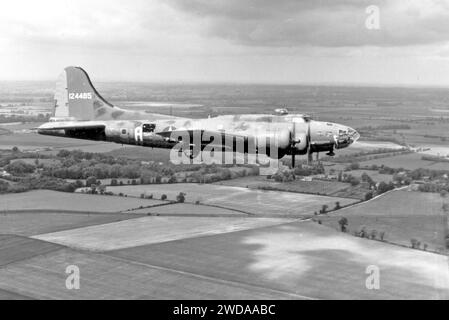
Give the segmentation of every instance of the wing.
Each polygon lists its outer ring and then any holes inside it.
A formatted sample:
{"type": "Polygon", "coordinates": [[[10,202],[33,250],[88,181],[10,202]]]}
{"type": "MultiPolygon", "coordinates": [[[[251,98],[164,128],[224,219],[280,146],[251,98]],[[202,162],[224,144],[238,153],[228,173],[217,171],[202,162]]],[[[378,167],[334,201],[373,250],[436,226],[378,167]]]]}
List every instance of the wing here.
{"type": "Polygon", "coordinates": [[[93,140],[104,140],[106,124],[104,122],[96,121],[71,121],[67,122],[49,122],[44,124],[37,128],[37,131],[39,134],[48,135],[64,136],[74,138],[93,140]]]}

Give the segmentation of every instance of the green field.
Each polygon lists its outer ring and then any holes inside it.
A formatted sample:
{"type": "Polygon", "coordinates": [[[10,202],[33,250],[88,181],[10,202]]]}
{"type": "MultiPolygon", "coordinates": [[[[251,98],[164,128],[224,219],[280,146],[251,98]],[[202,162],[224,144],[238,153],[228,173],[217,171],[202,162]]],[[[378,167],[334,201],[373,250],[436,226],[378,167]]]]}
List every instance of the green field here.
{"type": "Polygon", "coordinates": [[[12,234],[26,236],[59,231],[68,229],[77,228],[93,225],[119,221],[135,217],[139,217],[128,214],[104,214],[72,213],[54,213],[36,212],[34,213],[4,213],[0,214],[0,234],[12,234]]]}
{"type": "Polygon", "coordinates": [[[293,221],[288,219],[272,218],[225,217],[185,217],[181,218],[177,217],[149,216],[117,222],[91,226],[33,236],[33,238],[59,244],[73,248],[95,251],[105,251],[171,241],[195,237],[201,237],[205,236],[250,229],[286,223],[293,221]]]}
{"type": "Polygon", "coordinates": [[[348,219],[348,228],[349,232],[360,231],[363,226],[369,232],[374,229],[378,232],[385,232],[385,240],[394,243],[407,246],[411,244],[410,240],[413,238],[428,245],[428,250],[442,252],[446,252],[444,239],[447,229],[448,213],[443,211],[443,203],[448,202],[449,200],[442,198],[439,194],[433,193],[426,193],[403,191],[396,191],[386,194],[376,199],[345,209],[339,211],[326,217],[319,217],[324,224],[329,225],[336,229],[340,229],[338,222],[342,216],[348,219]]]}
{"type": "Polygon", "coordinates": [[[352,170],[346,173],[360,178],[361,177],[363,173],[365,173],[371,177],[375,182],[381,182],[383,181],[389,183],[387,182],[393,181],[393,175],[383,174],[377,172],[379,171],[369,170],[352,170]]]}
{"type": "MultiPolygon", "coordinates": [[[[231,186],[255,189],[268,190],[275,190],[289,192],[302,193],[320,195],[333,196],[338,193],[341,194],[345,194],[347,190],[351,189],[350,184],[336,181],[326,181],[322,180],[304,181],[298,179],[294,181],[286,182],[277,182],[272,179],[268,179],[262,176],[254,176],[250,177],[246,177],[221,181],[213,184],[220,185],[231,186]]],[[[351,193],[347,191],[347,198],[353,198],[351,193]]],[[[354,199],[360,199],[356,195],[354,199]]],[[[341,195],[337,197],[346,197],[341,195]]]]}
{"type": "Polygon", "coordinates": [[[143,209],[133,211],[133,213],[138,214],[146,214],[166,216],[196,216],[217,217],[238,216],[236,217],[248,216],[242,212],[218,207],[214,207],[206,205],[200,205],[188,203],[176,203],[172,204],[143,209]]]}
{"type": "Polygon", "coordinates": [[[170,300],[179,299],[299,299],[300,296],[286,292],[277,292],[266,288],[244,285],[234,282],[216,280],[195,274],[187,274],[176,270],[164,269],[102,254],[96,254],[65,249],[61,249],[47,254],[18,262],[0,269],[0,280],[1,286],[7,297],[24,296],[34,299],[67,299],[71,300],[110,299],[166,299],[170,300]],[[78,265],[82,274],[80,290],[67,290],[65,283],[67,276],[65,272],[68,265],[78,265]]]}
{"type": "Polygon", "coordinates": [[[389,157],[360,162],[360,166],[370,166],[375,164],[379,166],[384,165],[388,167],[395,168],[402,168],[412,170],[420,168],[423,168],[435,170],[449,170],[449,163],[437,162],[432,161],[422,160],[422,154],[416,153],[409,153],[411,154],[400,155],[392,157],[389,157]]]}
{"type": "MultiPolygon", "coordinates": [[[[24,297],[41,299],[221,299],[449,299],[449,272],[447,268],[447,257],[350,236],[310,222],[299,222],[263,225],[254,218],[243,219],[255,222],[249,229],[229,228],[218,233],[223,218],[207,218],[208,224],[203,224],[199,218],[179,218],[145,217],[150,223],[138,224],[115,228],[128,221],[100,226],[100,232],[81,237],[81,231],[89,228],[73,229],[72,236],[78,232],[80,241],[84,245],[106,248],[112,244],[122,249],[99,253],[81,250],[74,250],[39,240],[11,236],[0,238],[0,289],[5,297],[24,297]],[[66,275],[65,270],[68,265],[77,265],[82,275],[80,290],[67,290],[65,286],[66,275]],[[381,286],[379,290],[366,290],[366,268],[370,265],[378,266],[381,273],[381,286]],[[191,226],[202,225],[207,233],[198,233],[198,227],[190,233],[191,226]],[[138,246],[146,241],[151,243],[138,246]]],[[[63,233],[70,239],[69,231],[63,233]]]]}
{"type": "Polygon", "coordinates": [[[176,196],[181,192],[186,193],[186,202],[192,202],[199,201],[205,204],[217,205],[227,208],[239,210],[252,214],[263,216],[293,216],[298,217],[312,215],[315,211],[319,211],[323,205],[328,205],[329,208],[333,208],[338,200],[342,206],[358,201],[354,199],[331,197],[308,194],[255,190],[245,188],[207,184],[200,184],[180,183],[178,184],[146,185],[128,186],[107,187],[107,190],[114,192],[114,194],[122,193],[139,197],[143,193],[148,195],[153,194],[154,198],[159,199],[163,193],[168,196],[168,200],[176,200],[176,196]]]}
{"type": "Polygon", "coordinates": [[[133,198],[125,198],[110,196],[91,195],[76,193],[68,193],[44,190],[37,190],[23,193],[6,194],[0,195],[0,213],[3,212],[13,211],[58,210],[62,212],[66,211],[91,212],[121,212],[140,208],[141,206],[146,207],[159,204],[164,202],[156,200],[152,200],[133,198]]]}
{"type": "Polygon", "coordinates": [[[447,257],[353,237],[310,222],[294,222],[292,223],[224,234],[202,238],[194,238],[113,251],[108,254],[149,265],[177,270],[246,285],[252,285],[290,293],[305,297],[321,299],[383,299],[402,298],[443,299],[449,297],[449,272],[447,268],[447,257]],[[367,290],[365,286],[365,271],[368,265],[377,265],[381,271],[381,290],[367,290]]]}
{"type": "MultiPolygon", "coordinates": [[[[56,165],[60,163],[60,160],[56,159],[38,159],[38,163],[44,165],[56,165]]],[[[20,159],[15,159],[11,160],[11,163],[18,162],[16,161],[21,161],[27,163],[27,164],[36,165],[36,158],[22,158],[20,159]]]]}

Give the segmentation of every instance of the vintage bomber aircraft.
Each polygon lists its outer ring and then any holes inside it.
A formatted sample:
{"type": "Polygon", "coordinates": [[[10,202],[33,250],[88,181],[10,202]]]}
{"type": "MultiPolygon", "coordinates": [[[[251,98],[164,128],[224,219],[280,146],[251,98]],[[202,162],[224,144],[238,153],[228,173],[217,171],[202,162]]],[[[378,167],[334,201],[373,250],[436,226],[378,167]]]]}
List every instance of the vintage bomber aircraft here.
{"type": "MultiPolygon", "coordinates": [[[[42,125],[38,128],[38,134],[61,136],[73,138],[104,141],[160,148],[172,148],[177,145],[188,145],[192,148],[192,141],[180,141],[180,136],[186,137],[186,132],[190,138],[197,132],[211,136],[217,135],[233,139],[232,149],[239,151],[236,141],[244,141],[243,153],[249,153],[248,141],[257,141],[256,145],[263,140],[268,144],[265,149],[268,156],[280,158],[286,155],[292,155],[292,166],[295,165],[295,155],[307,155],[310,162],[314,153],[325,152],[329,155],[334,155],[334,149],[346,148],[359,138],[359,134],[352,128],[335,123],[315,121],[304,115],[298,114],[290,114],[284,109],[277,109],[275,114],[260,114],[226,115],[203,119],[192,119],[159,114],[122,109],[107,102],[97,91],[92,84],[88,75],[82,68],[70,66],[66,68],[58,79],[56,87],[54,115],[49,122],[42,125]],[[179,138],[173,139],[174,135],[179,138]]],[[[214,141],[200,141],[203,148],[214,141]]],[[[226,150],[225,147],[222,140],[220,145],[226,150]]]]}

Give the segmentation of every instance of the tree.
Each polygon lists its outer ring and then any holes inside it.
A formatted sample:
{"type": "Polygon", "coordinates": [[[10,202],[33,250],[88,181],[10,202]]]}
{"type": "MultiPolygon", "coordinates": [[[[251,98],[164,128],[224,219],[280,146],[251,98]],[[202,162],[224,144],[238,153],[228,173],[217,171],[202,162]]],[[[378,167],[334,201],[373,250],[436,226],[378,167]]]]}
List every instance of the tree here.
{"type": "Polygon", "coordinates": [[[370,234],[370,238],[374,240],[376,239],[377,235],[377,231],[374,229],[373,229],[370,234]]]}
{"type": "Polygon", "coordinates": [[[374,192],[370,191],[366,193],[365,196],[365,201],[367,201],[373,198],[373,193],[374,192]]]}
{"type": "Polygon", "coordinates": [[[379,237],[381,241],[384,241],[385,233],[386,232],[382,231],[379,233],[379,237]]]}
{"type": "Polygon", "coordinates": [[[413,238],[409,241],[411,242],[411,246],[412,248],[416,248],[418,242],[419,241],[413,238]]]}
{"type": "Polygon", "coordinates": [[[161,196],[161,200],[166,200],[167,199],[167,195],[166,194],[162,194],[161,196]]]}
{"type": "Polygon", "coordinates": [[[97,184],[97,178],[95,176],[91,176],[87,178],[86,181],[86,187],[91,187],[93,183],[94,184],[97,184]]]}
{"type": "Polygon", "coordinates": [[[102,195],[104,194],[106,190],[106,186],[102,185],[98,185],[97,187],[97,191],[102,195]]]}
{"type": "Polygon", "coordinates": [[[321,210],[320,211],[321,214],[325,214],[327,212],[328,206],[329,205],[323,205],[321,210]]]}
{"type": "Polygon", "coordinates": [[[13,152],[15,153],[19,152],[19,150],[17,146],[14,146],[12,149],[13,152]]]}
{"type": "Polygon", "coordinates": [[[176,177],[173,175],[169,178],[168,183],[176,183],[177,181],[176,177]]]}
{"type": "Polygon", "coordinates": [[[362,227],[362,228],[359,233],[359,236],[363,238],[367,238],[368,236],[368,234],[365,227],[362,227]]]}
{"type": "Polygon", "coordinates": [[[340,203],[338,200],[335,204],[335,210],[339,210],[341,207],[340,203]]]}
{"type": "Polygon", "coordinates": [[[386,192],[390,189],[389,188],[388,184],[383,181],[379,183],[377,190],[378,194],[381,194],[386,192]]]}
{"type": "Polygon", "coordinates": [[[353,186],[358,186],[356,185],[360,184],[360,179],[351,175],[350,175],[348,179],[349,183],[353,186]]]}
{"type": "Polygon", "coordinates": [[[22,175],[34,172],[36,168],[33,164],[29,164],[21,160],[19,160],[11,163],[5,167],[6,171],[7,171],[15,175],[22,175]]]}
{"type": "Polygon", "coordinates": [[[341,232],[346,232],[347,230],[348,221],[346,217],[342,217],[338,222],[340,226],[341,232]]]}
{"type": "Polygon", "coordinates": [[[339,171],[337,180],[340,182],[342,181],[343,173],[342,171],[339,171]]]}
{"type": "Polygon", "coordinates": [[[4,192],[8,190],[9,186],[9,183],[6,182],[2,180],[0,180],[0,192],[4,192]]]}
{"type": "Polygon", "coordinates": [[[358,170],[360,168],[360,164],[356,162],[354,162],[350,164],[349,168],[352,170],[358,170]]]}
{"type": "Polygon", "coordinates": [[[80,188],[84,187],[84,183],[82,181],[78,180],[76,180],[75,185],[75,186],[77,189],[80,188]]]}
{"type": "Polygon", "coordinates": [[[186,194],[182,192],[180,192],[177,196],[176,200],[178,201],[176,202],[183,203],[184,203],[185,199],[185,196],[186,194]]]}
{"type": "Polygon", "coordinates": [[[71,152],[67,150],[63,149],[64,150],[60,150],[57,155],[57,157],[64,158],[66,158],[70,156],[71,154],[71,152]]]}

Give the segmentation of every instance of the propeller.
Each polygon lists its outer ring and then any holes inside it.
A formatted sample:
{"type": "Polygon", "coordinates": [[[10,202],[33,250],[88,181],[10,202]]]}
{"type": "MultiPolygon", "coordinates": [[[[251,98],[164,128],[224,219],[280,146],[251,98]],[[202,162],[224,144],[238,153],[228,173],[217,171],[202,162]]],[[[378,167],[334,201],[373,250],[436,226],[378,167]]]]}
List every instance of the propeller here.
{"type": "MultiPolygon", "coordinates": [[[[290,147],[292,160],[291,161],[291,165],[293,169],[295,166],[295,150],[298,144],[302,142],[301,138],[297,138],[296,131],[296,125],[297,124],[293,123],[293,127],[290,133],[290,147]]],[[[307,148],[308,162],[310,163],[312,160],[311,139],[311,134],[310,121],[306,120],[307,126],[307,131],[305,135],[304,134],[305,146],[307,148]]]]}
{"type": "Polygon", "coordinates": [[[308,123],[307,140],[307,148],[308,164],[309,164],[313,161],[312,157],[311,142],[311,135],[310,122],[308,123]]]}

